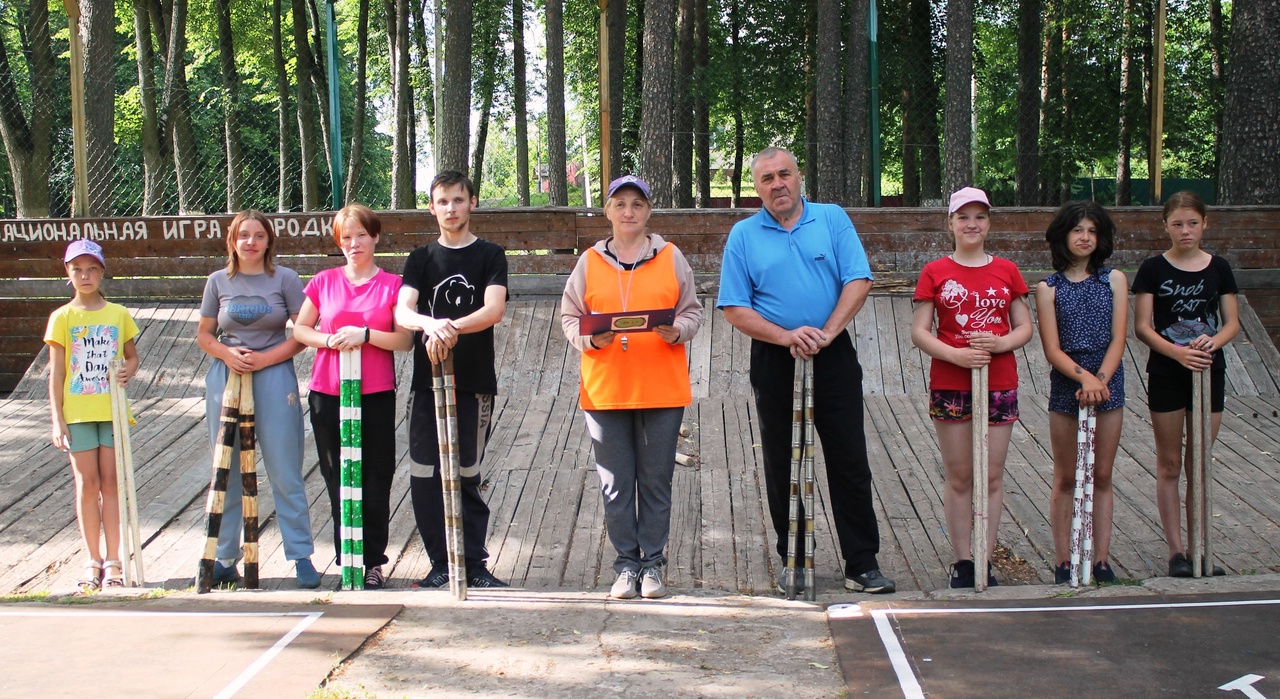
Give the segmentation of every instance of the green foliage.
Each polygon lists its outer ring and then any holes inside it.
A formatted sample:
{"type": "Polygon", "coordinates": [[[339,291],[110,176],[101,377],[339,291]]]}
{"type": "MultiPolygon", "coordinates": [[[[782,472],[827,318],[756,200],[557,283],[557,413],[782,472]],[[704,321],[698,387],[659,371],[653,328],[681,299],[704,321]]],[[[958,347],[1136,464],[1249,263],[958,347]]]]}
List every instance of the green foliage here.
{"type": "MultiPolygon", "coordinates": [[[[809,4],[756,0],[708,0],[709,68],[692,82],[710,103],[712,166],[717,169],[733,162],[735,117],[742,119],[745,155],[772,144],[791,148],[804,160],[809,4]]],[[[1048,97],[1039,155],[1054,179],[1114,178],[1118,154],[1123,0],[1045,0],[1044,32],[1037,41],[1062,36],[1060,60],[1050,61],[1052,80],[1062,75],[1064,89],[1048,97]]],[[[1212,72],[1207,3],[1174,0],[1169,4],[1164,155],[1165,178],[1211,178],[1216,175],[1215,134],[1223,99],[1212,72]]],[[[902,150],[905,94],[925,84],[940,98],[925,114],[941,124],[946,42],[944,27],[946,0],[880,2],[882,185],[888,195],[904,180],[902,150]]],[[[975,161],[979,180],[1000,202],[1010,198],[1016,162],[1017,0],[994,0],[975,5],[975,161]]],[[[275,65],[271,41],[272,0],[234,0],[232,22],[240,100],[239,137],[244,148],[247,204],[272,211],[277,206],[278,124],[275,65]]],[[[512,94],[511,6],[508,0],[476,0],[473,53],[474,105],[492,88],[493,100],[481,191],[493,205],[514,204],[516,184],[512,94]]],[[[199,164],[196,208],[213,212],[225,208],[224,102],[214,1],[190,4],[186,69],[199,164]]],[[[583,134],[587,141],[587,165],[598,192],[599,8],[595,2],[570,2],[564,8],[568,162],[582,161],[583,134]]],[[[142,125],[132,1],[116,0],[116,25],[114,214],[139,214],[143,196],[142,125]]],[[[390,204],[391,104],[386,3],[370,2],[364,163],[355,198],[377,208],[390,204]]],[[[622,170],[635,169],[640,126],[640,0],[627,0],[628,20],[624,50],[623,111],[612,116],[623,130],[622,170]]],[[[531,170],[545,160],[545,64],[542,2],[526,1],[531,170]]],[[[412,0],[412,22],[426,21],[424,47],[412,41],[411,73],[416,95],[418,155],[425,160],[431,148],[426,113],[432,98],[430,53],[435,43],[431,0],[412,0]]],[[[337,0],[343,149],[349,152],[356,55],[357,0],[337,0]]],[[[69,90],[55,90],[54,160],[51,175],[53,215],[68,214],[72,174],[69,90]]],[[[29,108],[30,76],[22,48],[29,0],[0,3],[0,34],[8,53],[18,97],[29,108]]],[[[1141,49],[1151,29],[1145,3],[1135,1],[1131,19],[1132,80],[1140,86],[1151,65],[1141,49]]],[[[62,3],[49,3],[57,83],[69,84],[67,19],[62,3]]],[[[1135,178],[1144,174],[1149,120],[1144,104],[1134,107],[1132,161],[1135,178]]],[[[291,91],[297,82],[288,0],[283,2],[284,57],[291,91]]],[[[0,168],[0,207],[13,211],[11,173],[0,168]]],[[[294,162],[297,168],[296,114],[289,114],[294,162]]],[[[177,211],[171,171],[166,212],[177,211]]],[[[327,197],[327,164],[321,164],[321,186],[327,197]]],[[[162,84],[162,59],[155,66],[157,88],[162,84]]],[[[843,62],[843,56],[819,56],[815,60],[843,62]]],[[[1141,87],[1132,94],[1145,101],[1141,87]]]]}

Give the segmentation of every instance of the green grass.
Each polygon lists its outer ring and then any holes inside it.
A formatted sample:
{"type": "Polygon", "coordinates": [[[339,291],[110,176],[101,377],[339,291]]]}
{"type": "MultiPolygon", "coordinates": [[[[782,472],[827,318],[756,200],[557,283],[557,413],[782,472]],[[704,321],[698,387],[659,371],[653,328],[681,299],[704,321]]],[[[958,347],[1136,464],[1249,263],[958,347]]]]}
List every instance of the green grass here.
{"type": "Polygon", "coordinates": [[[13,604],[39,602],[46,602],[49,596],[48,590],[28,593],[20,593],[0,596],[0,604],[13,604]]]}

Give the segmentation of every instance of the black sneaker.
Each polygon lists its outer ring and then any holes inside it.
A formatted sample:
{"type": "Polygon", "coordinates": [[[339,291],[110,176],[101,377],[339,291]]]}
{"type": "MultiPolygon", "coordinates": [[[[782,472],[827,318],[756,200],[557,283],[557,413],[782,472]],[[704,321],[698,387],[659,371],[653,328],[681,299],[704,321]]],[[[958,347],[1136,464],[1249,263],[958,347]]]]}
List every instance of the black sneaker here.
{"type": "Polygon", "coordinates": [[[1169,559],[1169,576],[1177,578],[1187,578],[1192,577],[1192,567],[1190,562],[1184,553],[1176,553],[1169,559]]]}
{"type": "Polygon", "coordinates": [[[1055,567],[1054,571],[1055,579],[1055,584],[1066,584],[1070,582],[1070,562],[1063,562],[1055,567]]]}
{"type": "Polygon", "coordinates": [[[960,560],[952,564],[950,571],[950,589],[974,588],[975,584],[975,566],[973,560],[960,560]]]}
{"type": "Polygon", "coordinates": [[[381,566],[373,566],[366,568],[364,579],[364,589],[369,590],[379,590],[384,588],[385,584],[385,578],[381,566]]]}
{"type": "Polygon", "coordinates": [[[1105,584],[1114,583],[1117,577],[1108,563],[1104,561],[1094,564],[1092,571],[1093,581],[1097,584],[1105,584]]]}
{"type": "MultiPolygon", "coordinates": [[[[779,574],[776,582],[777,586],[777,590],[779,594],[786,595],[786,583],[787,569],[784,567],[779,574]]],[[[803,569],[799,568],[795,570],[795,592],[798,594],[804,591],[804,573],[803,569]]]]}
{"type": "Polygon", "coordinates": [[[988,576],[987,587],[995,587],[999,586],[999,582],[994,575],[995,565],[989,561],[987,566],[988,576]]]}
{"type": "Polygon", "coordinates": [[[423,579],[412,584],[411,588],[428,589],[436,589],[446,587],[449,583],[450,578],[447,565],[435,565],[423,579]]]}
{"type": "Polygon", "coordinates": [[[872,594],[888,594],[897,591],[894,581],[884,576],[879,569],[874,569],[845,579],[845,588],[850,591],[865,592],[872,594]]]}
{"type": "Polygon", "coordinates": [[[504,588],[509,587],[509,584],[497,578],[485,567],[479,567],[468,571],[467,585],[471,588],[504,588]]]}

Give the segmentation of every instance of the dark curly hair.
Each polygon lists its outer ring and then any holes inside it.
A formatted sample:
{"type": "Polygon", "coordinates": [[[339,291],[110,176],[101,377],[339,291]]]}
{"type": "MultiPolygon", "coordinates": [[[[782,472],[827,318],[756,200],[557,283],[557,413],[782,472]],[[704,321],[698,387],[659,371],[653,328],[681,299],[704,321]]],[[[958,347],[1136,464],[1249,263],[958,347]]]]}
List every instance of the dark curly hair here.
{"type": "Polygon", "coordinates": [[[1115,226],[1106,209],[1092,200],[1085,201],[1071,201],[1061,206],[1046,231],[1045,237],[1050,247],[1053,268],[1057,271],[1062,272],[1071,267],[1075,257],[1068,248],[1067,239],[1071,231],[1084,219],[1093,220],[1097,230],[1097,245],[1088,262],[1087,271],[1094,274],[1113,253],[1115,226]]]}

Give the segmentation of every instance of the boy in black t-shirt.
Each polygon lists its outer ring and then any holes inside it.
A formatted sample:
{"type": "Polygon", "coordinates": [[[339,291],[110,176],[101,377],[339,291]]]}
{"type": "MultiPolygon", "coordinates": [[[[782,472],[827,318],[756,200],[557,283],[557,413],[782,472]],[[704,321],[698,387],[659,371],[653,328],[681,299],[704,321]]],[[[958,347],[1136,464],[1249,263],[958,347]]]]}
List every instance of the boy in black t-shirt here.
{"type": "Polygon", "coordinates": [[[432,181],[430,208],[440,227],[440,239],[411,252],[406,262],[395,316],[400,325],[419,332],[415,345],[410,421],[411,495],[416,522],[433,568],[415,587],[445,587],[449,581],[444,526],[443,487],[441,478],[430,363],[441,361],[451,350],[454,358],[462,488],[463,524],[467,579],[469,587],[507,587],[487,569],[485,543],[490,512],[481,494],[480,464],[491,429],[492,407],[497,384],[494,362],[494,327],[503,317],[507,295],[507,264],[502,247],[478,238],[469,229],[470,211],[477,205],[473,183],[458,171],[443,171],[432,181]]]}

